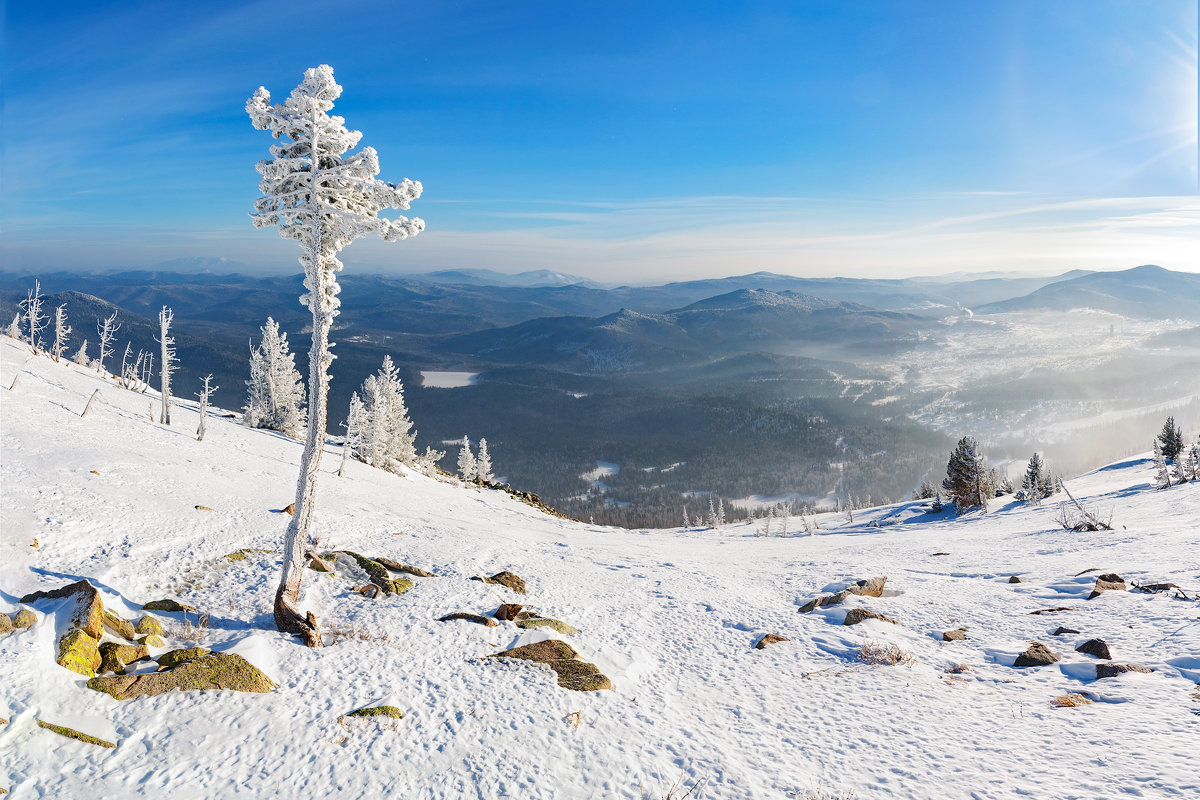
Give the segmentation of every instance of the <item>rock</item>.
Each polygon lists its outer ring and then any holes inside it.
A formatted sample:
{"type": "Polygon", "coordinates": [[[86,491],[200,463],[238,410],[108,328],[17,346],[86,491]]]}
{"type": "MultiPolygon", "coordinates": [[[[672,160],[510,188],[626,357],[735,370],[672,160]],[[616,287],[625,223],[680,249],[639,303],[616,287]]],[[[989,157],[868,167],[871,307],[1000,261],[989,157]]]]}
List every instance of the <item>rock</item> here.
{"type": "Polygon", "coordinates": [[[439,618],[439,621],[444,622],[456,620],[463,620],[472,622],[489,627],[496,627],[499,623],[494,619],[480,615],[466,612],[455,612],[439,618]]]}
{"type": "Polygon", "coordinates": [[[37,622],[37,617],[35,613],[29,609],[21,608],[12,618],[12,623],[15,629],[27,629],[33,626],[37,622]]]}
{"type": "Polygon", "coordinates": [[[376,557],[374,560],[393,572],[413,575],[417,577],[426,578],[437,577],[434,573],[419,568],[411,565],[401,563],[385,557],[376,557]]]}
{"type": "Polygon", "coordinates": [[[858,624],[868,619],[874,619],[898,625],[897,621],[879,613],[863,608],[855,608],[850,610],[847,614],[843,624],[847,626],[858,624]]]}
{"type": "Polygon", "coordinates": [[[1134,590],[1146,593],[1152,593],[1165,592],[1174,589],[1180,589],[1179,585],[1169,582],[1159,582],[1161,583],[1143,584],[1134,584],[1134,590]]]}
{"type": "Polygon", "coordinates": [[[871,578],[859,580],[845,590],[854,595],[870,597],[881,597],[887,580],[887,576],[879,576],[871,578]]]}
{"type": "Polygon", "coordinates": [[[1073,629],[1059,626],[1051,635],[1056,636],[1067,634],[1079,634],[1080,631],[1073,629]]]}
{"type": "Polygon", "coordinates": [[[127,665],[150,657],[147,647],[143,645],[126,645],[113,642],[103,642],[98,646],[102,661],[99,670],[101,672],[114,672],[120,674],[124,674],[127,665]]]}
{"type": "Polygon", "coordinates": [[[161,637],[164,632],[160,622],[154,617],[147,615],[141,618],[134,629],[135,633],[141,635],[148,635],[153,634],[161,637]]]}
{"type": "Polygon", "coordinates": [[[227,653],[209,653],[180,664],[166,671],[128,676],[96,677],[88,681],[88,687],[107,694],[119,700],[163,694],[174,690],[189,691],[227,690],[262,693],[270,691],[275,685],[267,676],[239,655],[227,653]]]}
{"type": "Polygon", "coordinates": [[[195,510],[206,511],[213,511],[212,508],[205,505],[194,505],[195,510]]]}
{"type": "Polygon", "coordinates": [[[488,657],[497,658],[508,658],[533,661],[547,664],[556,673],[558,686],[578,691],[592,691],[612,689],[611,680],[600,673],[596,665],[576,659],[577,653],[567,644],[558,640],[546,640],[504,651],[488,657]]]}
{"type": "Polygon", "coordinates": [[[381,588],[374,583],[360,586],[351,587],[351,591],[361,594],[366,598],[371,599],[377,598],[381,593],[381,588]]]}
{"type": "Polygon", "coordinates": [[[115,744],[106,741],[67,727],[53,723],[47,722],[42,720],[38,720],[38,726],[56,733],[65,737],[92,744],[108,748],[114,748],[115,744]]]}
{"type": "Polygon", "coordinates": [[[1107,573],[1098,576],[1093,590],[1088,597],[1089,600],[1094,598],[1106,591],[1126,591],[1127,589],[1125,582],[1119,575],[1112,573],[1107,573]]]}
{"type": "Polygon", "coordinates": [[[15,628],[13,621],[7,614],[0,613],[0,635],[5,635],[13,632],[15,628]]]}
{"type": "Polygon", "coordinates": [[[394,594],[398,595],[406,592],[414,587],[414,583],[406,579],[400,578],[390,579],[384,588],[385,594],[394,594]]]}
{"type": "Polygon", "coordinates": [[[789,641],[789,639],[779,635],[769,633],[762,636],[755,645],[755,649],[765,649],[766,646],[772,644],[789,641]]]}
{"type": "Polygon", "coordinates": [[[515,574],[509,571],[502,571],[482,580],[486,583],[490,584],[503,585],[517,593],[526,594],[526,586],[524,580],[515,574]]]}
{"type": "Polygon", "coordinates": [[[294,501],[290,503],[285,507],[281,509],[281,513],[286,513],[290,516],[294,515],[294,501]]]}
{"type": "Polygon", "coordinates": [[[309,560],[307,564],[308,568],[314,571],[324,573],[329,573],[333,572],[333,568],[321,558],[314,554],[309,554],[309,560]]]}
{"type": "Polygon", "coordinates": [[[162,637],[156,634],[147,634],[137,640],[139,644],[149,647],[161,648],[166,647],[166,642],[162,637]]]}
{"type": "Polygon", "coordinates": [[[163,668],[172,668],[178,665],[208,654],[212,652],[206,648],[198,647],[191,648],[183,648],[172,650],[159,656],[154,660],[163,668]]]}
{"type": "Polygon", "coordinates": [[[379,717],[401,719],[403,718],[403,712],[397,707],[386,705],[371,707],[358,709],[347,713],[344,717],[351,718],[372,718],[379,717]]]}
{"type": "Polygon", "coordinates": [[[369,576],[374,584],[378,586],[384,594],[402,594],[415,586],[412,582],[405,579],[392,579],[387,568],[378,561],[350,551],[339,551],[353,559],[369,576]]]}
{"type": "Polygon", "coordinates": [[[127,641],[134,641],[135,637],[135,630],[134,625],[115,614],[109,611],[105,610],[102,616],[103,625],[105,629],[114,635],[123,638],[127,641]]]}
{"type": "Polygon", "coordinates": [[[102,600],[94,587],[86,580],[81,580],[56,590],[34,592],[19,599],[20,603],[32,603],[42,599],[59,599],[71,596],[75,597],[75,605],[71,613],[67,629],[80,629],[93,639],[98,640],[102,637],[104,629],[102,600]]]}
{"type": "Polygon", "coordinates": [[[574,635],[579,633],[579,630],[559,620],[550,618],[536,617],[537,618],[521,619],[516,622],[517,627],[525,629],[549,628],[565,635],[574,635]]]}
{"type": "Polygon", "coordinates": [[[1147,673],[1153,673],[1152,669],[1143,666],[1132,664],[1123,664],[1103,663],[1096,666],[1097,679],[1101,679],[1115,677],[1128,672],[1147,673]]]}
{"type": "Polygon", "coordinates": [[[1020,654],[1016,659],[1014,663],[1014,667],[1020,667],[1043,666],[1055,663],[1059,661],[1059,657],[1051,651],[1042,643],[1034,641],[1027,650],[1020,654]]]}
{"type": "Polygon", "coordinates": [[[1068,607],[1052,607],[1054,608],[1041,609],[1029,612],[1032,615],[1038,615],[1050,613],[1065,612],[1074,611],[1075,609],[1068,607]]]}
{"type": "Polygon", "coordinates": [[[851,593],[850,589],[845,589],[831,595],[820,596],[812,600],[800,607],[799,613],[807,613],[819,607],[826,607],[841,604],[851,593]]]}
{"type": "Polygon", "coordinates": [[[1103,639],[1095,638],[1087,641],[1075,648],[1077,652],[1084,653],[1102,659],[1111,659],[1111,654],[1108,645],[1103,639]]]}
{"type": "Polygon", "coordinates": [[[97,640],[79,628],[73,628],[58,641],[58,653],[56,659],[58,665],[82,675],[90,677],[95,675],[102,663],[97,640]]]}
{"type": "Polygon", "coordinates": [[[172,613],[185,612],[196,612],[195,608],[189,605],[183,604],[171,599],[163,599],[150,602],[142,605],[143,611],[155,611],[172,613]]]}
{"type": "Polygon", "coordinates": [[[1021,578],[1017,576],[1012,576],[1008,579],[1008,583],[1013,584],[1018,584],[1026,582],[1021,578]]]}
{"type": "Polygon", "coordinates": [[[943,632],[942,637],[944,641],[962,641],[967,639],[966,634],[967,630],[964,626],[953,630],[943,632]]]}
{"type": "Polygon", "coordinates": [[[227,560],[231,562],[236,562],[244,560],[252,553],[267,553],[274,552],[268,549],[256,548],[243,548],[222,556],[227,560]]]}
{"type": "Polygon", "coordinates": [[[501,621],[508,621],[516,619],[523,607],[521,604],[501,604],[493,616],[501,621]]]}

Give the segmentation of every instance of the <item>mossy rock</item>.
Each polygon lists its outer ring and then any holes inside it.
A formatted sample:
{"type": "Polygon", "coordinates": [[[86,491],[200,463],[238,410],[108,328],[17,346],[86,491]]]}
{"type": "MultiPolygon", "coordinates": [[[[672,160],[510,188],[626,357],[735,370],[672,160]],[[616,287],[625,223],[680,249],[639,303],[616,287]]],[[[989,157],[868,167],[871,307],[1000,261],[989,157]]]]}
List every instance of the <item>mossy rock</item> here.
{"type": "Polygon", "coordinates": [[[227,690],[262,693],[270,691],[275,685],[267,676],[239,655],[227,653],[210,653],[177,665],[169,670],[146,674],[93,678],[87,682],[88,687],[107,694],[119,700],[163,694],[172,691],[198,691],[227,690]]]}
{"type": "Polygon", "coordinates": [[[406,592],[414,587],[414,583],[406,579],[400,578],[390,579],[382,586],[385,594],[394,594],[399,595],[406,592]]]}
{"type": "Polygon", "coordinates": [[[134,629],[136,634],[141,635],[152,635],[163,636],[164,632],[160,621],[154,617],[147,615],[141,618],[134,629]]]}
{"type": "Polygon", "coordinates": [[[482,580],[486,583],[505,586],[515,592],[521,594],[526,594],[526,588],[525,581],[514,573],[507,571],[502,571],[482,580]]]}
{"type": "Polygon", "coordinates": [[[375,557],[374,560],[393,572],[413,575],[417,577],[426,578],[437,577],[434,573],[428,571],[411,565],[401,563],[386,557],[375,557]]]}
{"type": "Polygon", "coordinates": [[[127,665],[150,657],[147,647],[143,645],[126,645],[113,642],[103,642],[98,646],[102,661],[99,672],[114,672],[120,674],[124,674],[127,665]]]}
{"type": "Polygon", "coordinates": [[[135,628],[132,623],[105,609],[102,617],[104,627],[107,631],[128,641],[134,641],[135,637],[135,628]]]}
{"type": "Polygon", "coordinates": [[[611,680],[600,672],[598,668],[592,663],[574,659],[565,659],[546,662],[556,673],[558,686],[575,691],[588,691],[611,690],[613,686],[611,680]]]}
{"type": "MultiPolygon", "coordinates": [[[[390,572],[382,564],[375,560],[351,551],[339,551],[351,558],[367,573],[373,583],[379,586],[384,593],[392,593],[390,572]]],[[[406,588],[411,588],[411,584],[406,588]]]]}
{"type": "Polygon", "coordinates": [[[868,619],[877,620],[894,624],[898,624],[897,621],[877,612],[872,611],[864,608],[853,608],[847,614],[843,624],[847,626],[858,624],[868,619]]]}
{"type": "Polygon", "coordinates": [[[114,748],[115,744],[64,726],[48,722],[42,720],[38,720],[38,726],[56,733],[62,736],[91,744],[109,748],[114,748]]]}
{"type": "Polygon", "coordinates": [[[102,601],[96,589],[86,580],[81,580],[58,589],[34,592],[19,599],[20,603],[32,603],[42,599],[59,599],[71,596],[75,597],[75,605],[71,613],[68,628],[81,630],[97,641],[103,636],[104,628],[103,616],[104,612],[102,601]]]}
{"type": "Polygon", "coordinates": [[[32,627],[37,621],[37,617],[35,613],[29,609],[21,608],[12,618],[12,623],[15,629],[27,629],[32,627]]]}
{"type": "Polygon", "coordinates": [[[559,640],[550,639],[521,646],[497,653],[490,657],[501,658],[509,658],[542,662],[565,659],[573,659],[577,657],[577,652],[568,644],[559,640]]]}
{"type": "Polygon", "coordinates": [[[84,631],[77,628],[71,630],[59,640],[56,664],[77,673],[90,677],[94,676],[101,665],[102,661],[97,640],[84,631]]]}
{"type": "Polygon", "coordinates": [[[206,648],[198,647],[184,648],[172,650],[156,658],[156,662],[162,667],[167,668],[172,668],[180,664],[209,654],[211,651],[206,648]]]}
{"type": "Polygon", "coordinates": [[[363,708],[349,712],[344,716],[348,718],[387,718],[402,719],[404,715],[402,711],[397,707],[386,705],[363,708]]]}
{"type": "Polygon", "coordinates": [[[489,627],[495,627],[499,624],[496,620],[476,614],[465,612],[455,612],[439,618],[439,622],[445,622],[458,620],[462,620],[472,622],[489,627]]]}
{"type": "Polygon", "coordinates": [[[333,568],[321,558],[314,555],[310,555],[306,566],[311,570],[321,573],[329,573],[333,572],[333,568]]]}
{"type": "Polygon", "coordinates": [[[163,637],[152,633],[141,637],[137,640],[138,644],[148,647],[161,648],[166,647],[166,643],[163,637]]]}
{"type": "Polygon", "coordinates": [[[515,623],[519,628],[526,629],[530,629],[549,628],[565,635],[574,635],[579,633],[579,630],[562,621],[550,618],[539,617],[529,619],[519,620],[515,623]]]}
{"type": "Polygon", "coordinates": [[[196,612],[195,608],[189,605],[183,604],[171,599],[162,599],[143,604],[142,611],[155,611],[172,613],[187,612],[196,612]]]}
{"type": "Polygon", "coordinates": [[[13,621],[7,614],[0,614],[0,635],[5,635],[13,632],[15,628],[13,621]]]}

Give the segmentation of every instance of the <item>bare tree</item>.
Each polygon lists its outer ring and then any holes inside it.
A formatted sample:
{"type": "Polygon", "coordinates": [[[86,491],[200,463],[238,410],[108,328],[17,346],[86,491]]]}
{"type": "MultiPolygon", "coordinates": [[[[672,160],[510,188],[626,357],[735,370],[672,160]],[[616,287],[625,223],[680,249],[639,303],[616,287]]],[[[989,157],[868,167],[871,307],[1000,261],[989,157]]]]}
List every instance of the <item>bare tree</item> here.
{"type": "Polygon", "coordinates": [[[211,373],[204,378],[204,385],[202,391],[196,394],[200,401],[199,406],[199,424],[197,432],[197,440],[201,442],[204,438],[206,427],[205,423],[207,415],[207,411],[211,394],[219,387],[210,383],[213,377],[211,373]]]}
{"type": "Polygon", "coordinates": [[[27,298],[19,304],[25,309],[26,322],[29,332],[29,343],[32,349],[36,354],[40,349],[40,342],[39,335],[45,320],[42,310],[43,299],[40,290],[40,282],[35,281],[35,287],[27,292],[27,298]]]}
{"type": "Polygon", "coordinates": [[[171,376],[175,369],[175,360],[174,339],[169,334],[169,328],[173,318],[173,311],[165,306],[160,311],[159,317],[160,327],[160,336],[156,339],[161,345],[161,362],[160,366],[161,386],[161,401],[160,424],[170,425],[171,394],[170,385],[171,376]]]}
{"type": "Polygon", "coordinates": [[[281,580],[275,597],[274,616],[278,630],[302,636],[310,647],[322,644],[315,616],[310,612],[303,618],[297,609],[304,568],[303,556],[314,521],[316,487],[326,431],[330,354],[328,336],[339,307],[337,273],[344,266],[336,256],[341,249],[359,237],[375,233],[388,242],[419,234],[425,227],[421,219],[379,217],[382,208],[405,208],[421,194],[421,184],[407,179],[395,184],[378,180],[379,162],[374,148],[346,154],[361,141],[360,132],[346,130],[343,118],[328,115],[341,91],[328,64],[307,70],[303,80],[283,103],[272,104],[269,92],[260,86],[245,106],[255,129],[270,131],[281,143],[270,147],[272,158],[258,162],[262,196],[255,201],[252,218],[256,227],[277,226],[282,237],[297,240],[303,249],[300,261],[305,271],[306,294],[300,297],[313,316],[307,431],[292,517],[286,532],[281,580]]]}
{"type": "Polygon", "coordinates": [[[111,315],[103,320],[97,320],[97,328],[100,339],[100,351],[98,361],[98,370],[104,373],[104,362],[113,352],[111,344],[116,332],[121,327],[117,320],[117,312],[113,311],[111,315]]]}
{"type": "Polygon", "coordinates": [[[51,354],[53,359],[57,364],[60,360],[67,346],[67,337],[72,330],[67,323],[65,308],[65,303],[58,306],[55,311],[55,339],[51,354]]]}

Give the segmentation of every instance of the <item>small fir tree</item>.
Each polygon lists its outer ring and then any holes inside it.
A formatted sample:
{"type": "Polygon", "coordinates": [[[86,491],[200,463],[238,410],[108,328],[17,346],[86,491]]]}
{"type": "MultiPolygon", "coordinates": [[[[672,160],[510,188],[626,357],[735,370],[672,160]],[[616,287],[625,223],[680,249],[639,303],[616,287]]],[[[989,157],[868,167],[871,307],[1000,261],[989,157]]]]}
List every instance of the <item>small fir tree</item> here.
{"type": "Polygon", "coordinates": [[[963,513],[970,508],[983,507],[986,511],[986,501],[990,491],[986,462],[978,450],[978,445],[972,437],[964,436],[951,454],[947,466],[947,476],[943,482],[943,487],[955,505],[957,513],[963,513]]]}
{"type": "Polygon", "coordinates": [[[1154,443],[1154,458],[1156,475],[1155,480],[1155,485],[1157,489],[1165,489],[1170,488],[1172,484],[1161,442],[1157,438],[1154,443]]]}
{"type": "Polygon", "coordinates": [[[1041,455],[1035,452],[1028,463],[1022,483],[1022,490],[1025,502],[1030,505],[1037,505],[1047,494],[1046,490],[1049,479],[1041,455]]]}
{"type": "Polygon", "coordinates": [[[21,322],[22,316],[19,312],[14,315],[14,318],[6,330],[6,335],[18,341],[23,341],[23,336],[21,332],[21,322]]]}
{"type": "Polygon", "coordinates": [[[276,322],[270,316],[261,330],[259,346],[251,351],[250,366],[250,379],[247,383],[248,395],[244,418],[245,424],[250,427],[274,430],[297,439],[304,433],[305,422],[303,381],[294,364],[295,355],[289,351],[287,333],[281,333],[276,322]]]}
{"type": "Polygon", "coordinates": [[[1173,461],[1179,453],[1183,450],[1184,442],[1181,429],[1176,425],[1173,416],[1169,416],[1164,424],[1162,431],[1158,435],[1157,440],[1161,445],[1162,453],[1165,459],[1173,461]]]}
{"type": "Polygon", "coordinates": [[[389,356],[385,356],[380,370],[366,379],[362,385],[361,408],[356,424],[358,431],[354,448],[358,458],[378,468],[399,473],[401,465],[416,465],[415,437],[404,400],[403,386],[397,369],[389,356]]]}
{"type": "Polygon", "coordinates": [[[481,438],[479,442],[478,454],[476,458],[476,477],[480,480],[486,483],[491,483],[494,479],[492,464],[486,438],[481,438]]]}
{"type": "Polygon", "coordinates": [[[87,351],[88,340],[84,339],[82,342],[80,347],[72,359],[75,363],[84,366],[88,366],[90,361],[87,351]]]}
{"type": "Polygon", "coordinates": [[[468,438],[464,435],[461,445],[457,461],[458,471],[464,481],[471,481],[477,476],[477,462],[471,451],[468,438]]]}

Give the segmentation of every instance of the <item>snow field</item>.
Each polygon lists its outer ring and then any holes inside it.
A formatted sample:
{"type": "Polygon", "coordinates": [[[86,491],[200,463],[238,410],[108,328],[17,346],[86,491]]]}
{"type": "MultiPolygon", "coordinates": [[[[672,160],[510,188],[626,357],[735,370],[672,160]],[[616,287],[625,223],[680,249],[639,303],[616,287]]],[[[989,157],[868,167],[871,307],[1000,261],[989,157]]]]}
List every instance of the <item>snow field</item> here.
{"type": "Polygon", "coordinates": [[[195,615],[162,614],[170,645],[235,649],[278,680],[271,694],[182,693],[118,702],[85,688],[83,678],[54,665],[55,619],[0,639],[0,746],[7,755],[0,782],[15,798],[126,797],[398,796],[420,798],[662,798],[674,784],[701,781],[696,798],[781,798],[852,791],[856,798],[1193,797],[1199,794],[1200,701],[1200,604],[1163,595],[1111,592],[1086,601],[1097,570],[1136,580],[1200,588],[1200,483],[1154,493],[1150,462],[1135,458],[1067,482],[1075,496],[1114,518],[1115,532],[1069,533],[1054,527],[1054,503],[1031,509],[999,500],[987,516],[926,515],[912,503],[817,518],[822,528],[814,537],[756,538],[749,524],[712,531],[625,531],[553,519],[503,494],[385,473],[353,461],[339,480],[336,447],[325,460],[318,492],[317,546],[391,558],[438,572],[401,596],[367,600],[349,590],[362,576],[306,572],[303,601],[337,642],[313,651],[272,630],[271,607],[287,516],[277,512],[293,498],[301,443],[213,415],[204,442],[197,442],[195,404],[179,402],[169,428],[151,422],[148,397],[106,385],[94,371],[29,356],[19,344],[0,336],[1,611],[16,612],[20,595],[87,577],[109,607],[134,620],[147,600],[174,596],[209,616],[201,632],[195,615]],[[517,602],[581,629],[566,640],[614,681],[612,692],[578,693],[558,688],[548,667],[479,658],[547,634],[435,620],[452,611],[490,612],[501,602],[517,602]],[[888,595],[798,615],[803,602],[854,579],[886,574],[888,595]],[[1095,660],[1073,647],[1096,636],[1107,639],[1117,663],[1140,663],[1156,672],[1093,681],[1095,660]],[[868,640],[896,644],[916,658],[909,666],[870,666],[855,657],[868,640]],[[118,744],[111,750],[63,739],[36,726],[36,718],[75,725],[118,744]],[[1034,638],[1063,657],[1052,667],[1014,669],[1011,663],[1034,638]],[[402,721],[339,720],[346,712],[384,700],[405,710],[402,721]],[[527,580],[527,596],[468,579],[504,569],[527,580]],[[901,623],[840,624],[854,606],[868,607],[901,623]],[[1084,691],[1097,701],[1077,708],[1054,708],[1053,697],[1084,691]],[[767,631],[791,639],[758,652],[753,644],[767,631]],[[965,642],[941,642],[941,631],[967,626],[965,642]],[[98,386],[102,395],[85,420],[77,415],[98,386]],[[265,550],[231,562],[223,556],[245,547],[265,550]],[[1056,605],[1079,610],[1041,615],[1028,612],[1056,605]],[[1061,624],[1081,634],[1049,636],[1061,624]],[[888,514],[896,524],[867,527],[888,514]]]}

